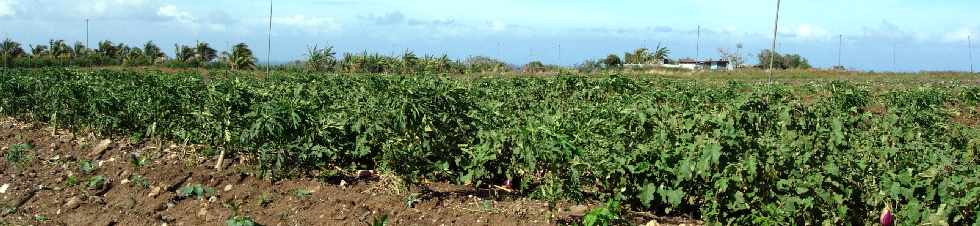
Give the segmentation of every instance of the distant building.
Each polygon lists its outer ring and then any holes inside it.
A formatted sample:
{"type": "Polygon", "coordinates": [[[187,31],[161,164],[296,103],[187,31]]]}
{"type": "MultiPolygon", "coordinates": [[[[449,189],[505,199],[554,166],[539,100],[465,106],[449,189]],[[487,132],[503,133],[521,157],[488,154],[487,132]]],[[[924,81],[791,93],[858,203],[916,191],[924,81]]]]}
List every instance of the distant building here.
{"type": "Polygon", "coordinates": [[[700,61],[689,59],[682,59],[672,63],[672,60],[665,59],[643,64],[624,64],[623,67],[636,69],[645,68],[676,68],[692,70],[734,70],[736,66],[725,60],[714,60],[700,61]]]}
{"type": "Polygon", "coordinates": [[[709,60],[703,61],[686,59],[678,60],[678,67],[693,70],[734,70],[734,65],[730,64],[730,62],[726,60],[709,60]]]}

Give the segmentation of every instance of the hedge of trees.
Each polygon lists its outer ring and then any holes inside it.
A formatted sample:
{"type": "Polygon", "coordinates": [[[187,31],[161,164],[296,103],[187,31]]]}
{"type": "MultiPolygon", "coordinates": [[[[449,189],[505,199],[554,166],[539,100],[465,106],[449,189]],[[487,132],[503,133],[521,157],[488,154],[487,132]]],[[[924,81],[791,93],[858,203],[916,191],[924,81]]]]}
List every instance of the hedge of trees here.
{"type": "Polygon", "coordinates": [[[9,39],[0,42],[0,61],[7,67],[37,67],[70,66],[88,67],[97,66],[139,66],[160,65],[172,67],[223,67],[235,69],[254,69],[256,65],[256,59],[247,45],[243,43],[235,45],[230,52],[219,52],[204,42],[198,42],[195,46],[175,45],[175,55],[172,59],[166,55],[158,45],[151,41],[147,42],[141,46],[130,46],[123,43],[117,43],[107,40],[99,42],[94,50],[79,41],[70,46],[65,40],[51,40],[48,44],[32,45],[26,48],[21,44],[9,39]]]}
{"type": "MultiPolygon", "coordinates": [[[[80,42],[69,45],[63,40],[52,40],[46,45],[32,45],[27,48],[13,40],[7,39],[0,43],[0,61],[6,67],[50,67],[73,66],[85,67],[98,66],[160,66],[182,68],[194,67],[211,68],[224,68],[236,70],[250,70],[258,67],[256,58],[247,44],[243,43],[236,44],[228,51],[219,52],[205,42],[198,42],[193,46],[174,44],[174,54],[171,58],[158,46],[151,41],[139,46],[131,46],[106,40],[99,42],[95,49],[90,49],[80,42]]],[[[522,72],[520,73],[549,73],[560,72],[564,69],[558,65],[547,65],[539,61],[533,61],[518,67],[497,59],[481,56],[475,56],[462,60],[450,59],[447,55],[435,56],[420,56],[407,50],[400,55],[386,55],[366,52],[337,54],[332,47],[321,48],[314,46],[307,50],[306,59],[282,65],[272,66],[281,69],[324,72],[401,74],[439,73],[454,74],[522,72]]],[[[622,69],[624,65],[653,64],[670,61],[670,50],[666,47],[658,45],[655,49],[639,48],[621,55],[611,54],[603,58],[585,61],[575,67],[576,71],[587,73],[622,69]]],[[[810,69],[811,67],[806,59],[796,54],[781,55],[764,49],[758,56],[760,64],[755,67],[768,68],[770,59],[775,57],[774,64],[775,69],[810,69]]]]}
{"type": "MultiPolygon", "coordinates": [[[[48,45],[35,45],[25,48],[19,43],[9,39],[0,42],[0,59],[5,67],[52,67],[75,66],[81,67],[104,66],[158,66],[182,68],[194,67],[211,68],[226,68],[236,70],[248,70],[257,68],[257,60],[249,46],[244,43],[235,44],[229,51],[220,53],[205,42],[199,42],[192,46],[175,44],[173,57],[167,56],[160,47],[151,41],[141,46],[129,46],[125,44],[108,41],[99,42],[96,49],[89,49],[81,41],[70,46],[63,40],[51,40],[48,45]]],[[[432,73],[462,74],[471,73],[499,73],[517,71],[516,67],[510,65],[501,60],[480,56],[470,57],[462,61],[450,59],[447,55],[435,56],[419,56],[409,50],[400,55],[390,56],[367,52],[357,53],[344,53],[340,58],[332,47],[321,48],[314,46],[308,50],[305,60],[274,66],[278,68],[320,72],[375,73],[409,74],[432,73]]],[[[536,67],[532,72],[546,67],[536,67]]]]}

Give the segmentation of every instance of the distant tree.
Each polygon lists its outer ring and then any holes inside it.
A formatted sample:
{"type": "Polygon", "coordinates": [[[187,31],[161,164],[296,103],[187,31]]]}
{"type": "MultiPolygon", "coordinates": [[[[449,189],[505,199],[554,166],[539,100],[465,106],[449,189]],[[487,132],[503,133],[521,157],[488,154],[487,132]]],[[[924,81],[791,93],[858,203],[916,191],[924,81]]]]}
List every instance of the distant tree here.
{"type": "Polygon", "coordinates": [[[744,64],[744,58],[740,55],[729,52],[729,50],[721,48],[719,48],[718,51],[721,58],[721,59],[729,61],[733,66],[737,67],[744,64]]]}
{"type": "Polygon", "coordinates": [[[21,46],[21,44],[9,39],[5,39],[0,45],[0,52],[4,57],[8,57],[13,58],[22,57],[26,56],[26,52],[24,50],[21,46]]]}
{"type": "Polygon", "coordinates": [[[645,48],[639,48],[631,52],[633,53],[628,52],[624,54],[625,58],[626,64],[643,64],[651,61],[654,59],[653,54],[649,54],[649,49],[645,48]]]}
{"type": "Polygon", "coordinates": [[[212,61],[217,58],[217,51],[209,46],[209,44],[205,42],[198,42],[194,50],[194,56],[198,62],[203,63],[208,63],[212,61]]]}
{"type": "Polygon", "coordinates": [[[467,67],[468,72],[473,73],[496,72],[503,72],[512,69],[505,62],[500,60],[489,57],[483,56],[473,56],[468,58],[464,61],[464,65],[467,67]]]}
{"type": "Polygon", "coordinates": [[[13,59],[22,57],[26,56],[26,53],[22,47],[20,43],[15,42],[9,39],[5,39],[0,45],[0,61],[2,61],[4,66],[5,66],[13,61],[13,59]]]}
{"type": "Polygon", "coordinates": [[[166,53],[162,52],[161,48],[151,41],[148,41],[148,42],[144,44],[143,49],[142,48],[143,53],[150,63],[157,63],[162,62],[165,58],[166,60],[166,53]]]}
{"type": "Polygon", "coordinates": [[[769,68],[770,60],[772,60],[773,68],[782,70],[789,69],[808,69],[812,68],[811,66],[805,58],[797,54],[780,55],[769,50],[763,50],[758,56],[760,63],[757,67],[765,69],[765,68],[769,68]]]}
{"type": "Polygon", "coordinates": [[[812,67],[808,62],[808,60],[797,54],[791,54],[787,55],[783,55],[783,64],[784,65],[789,68],[798,69],[811,69],[812,67]]]}
{"type": "Polygon", "coordinates": [[[583,62],[576,66],[576,68],[579,72],[588,73],[589,73],[601,70],[603,67],[601,61],[589,59],[583,62]]]}
{"type": "Polygon", "coordinates": [[[40,57],[45,56],[46,53],[47,55],[48,47],[49,46],[43,45],[38,45],[34,46],[30,46],[31,50],[32,56],[36,57],[40,57]]]}
{"type": "Polygon", "coordinates": [[[447,54],[443,54],[443,55],[433,60],[434,66],[434,67],[438,72],[443,73],[449,73],[451,69],[452,65],[452,60],[450,60],[447,54]]]}
{"type": "Polygon", "coordinates": [[[145,65],[149,63],[148,59],[145,55],[142,49],[138,48],[131,48],[127,47],[120,51],[124,54],[122,61],[123,65],[130,66],[134,66],[145,65]]]}
{"type": "Polygon", "coordinates": [[[190,48],[189,46],[183,45],[175,44],[175,55],[174,57],[176,61],[187,63],[191,63],[194,59],[195,54],[194,49],[190,48]]]}
{"type": "Polygon", "coordinates": [[[99,42],[98,47],[95,51],[97,53],[103,56],[110,58],[117,58],[119,57],[119,53],[121,49],[122,44],[118,46],[113,44],[112,42],[108,40],[104,40],[104,41],[99,42]]]}
{"type": "Polygon", "coordinates": [[[336,54],[333,50],[332,45],[322,49],[314,45],[312,48],[308,48],[307,59],[305,63],[305,67],[307,71],[331,71],[336,63],[337,61],[336,54]]]}
{"type": "Polygon", "coordinates": [[[72,48],[73,57],[81,57],[85,56],[90,55],[92,51],[84,45],[84,43],[77,41],[75,43],[72,48]]]}
{"type": "Polygon", "coordinates": [[[525,65],[524,72],[527,73],[537,73],[544,72],[546,68],[546,67],[541,61],[532,61],[525,65]]]}
{"type": "Polygon", "coordinates": [[[617,68],[622,67],[623,63],[623,62],[619,56],[614,54],[609,54],[602,62],[602,64],[607,68],[617,68]]]}
{"type": "Polygon", "coordinates": [[[232,69],[239,70],[250,70],[256,68],[256,59],[253,53],[249,48],[247,44],[243,43],[240,43],[233,46],[231,54],[229,58],[229,65],[232,69]]]}
{"type": "Polygon", "coordinates": [[[74,50],[63,40],[51,40],[49,43],[49,55],[56,58],[67,59],[72,58],[74,50]]]}
{"type": "Polygon", "coordinates": [[[417,72],[418,72],[419,58],[411,51],[406,50],[406,51],[402,56],[401,63],[402,61],[402,72],[406,74],[413,74],[417,72]]]}
{"type": "Polygon", "coordinates": [[[669,56],[671,51],[666,47],[659,44],[658,45],[652,57],[655,61],[661,62],[666,59],[669,59],[669,56]]]}

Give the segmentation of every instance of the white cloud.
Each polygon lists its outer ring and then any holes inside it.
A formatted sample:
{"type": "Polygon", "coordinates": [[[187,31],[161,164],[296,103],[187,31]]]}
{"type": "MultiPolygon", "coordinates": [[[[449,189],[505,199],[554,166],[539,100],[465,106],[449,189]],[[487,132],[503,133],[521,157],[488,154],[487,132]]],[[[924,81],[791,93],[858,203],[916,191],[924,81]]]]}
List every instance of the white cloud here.
{"type": "Polygon", "coordinates": [[[82,15],[91,16],[103,16],[107,14],[110,10],[119,10],[124,11],[126,10],[140,8],[146,5],[147,0],[95,0],[90,2],[82,1],[78,1],[78,8],[82,15]]]}
{"type": "Polygon", "coordinates": [[[951,32],[946,33],[943,38],[943,41],[948,42],[966,42],[971,36],[975,41],[978,37],[978,30],[974,27],[963,27],[958,30],[951,32]]]}
{"type": "Polygon", "coordinates": [[[503,22],[496,20],[489,23],[489,26],[492,31],[494,31],[498,32],[503,31],[507,29],[508,25],[503,22]]]}
{"type": "Polygon", "coordinates": [[[190,25],[197,25],[196,19],[193,15],[188,12],[184,11],[180,11],[175,5],[166,5],[159,8],[156,15],[163,17],[172,19],[180,23],[190,25]]]}
{"type": "Polygon", "coordinates": [[[335,19],[328,17],[308,17],[304,15],[291,15],[293,16],[277,17],[273,17],[273,23],[290,27],[301,30],[305,32],[314,33],[329,32],[341,30],[341,26],[335,19]]]}
{"type": "Polygon", "coordinates": [[[821,39],[829,37],[829,32],[825,29],[821,27],[813,25],[807,24],[800,24],[792,28],[792,35],[798,38],[803,39],[821,39]]]}
{"type": "Polygon", "coordinates": [[[163,5],[156,12],[157,16],[172,20],[183,25],[187,26],[193,30],[204,28],[214,31],[223,32],[228,30],[228,24],[234,23],[234,21],[229,19],[221,20],[215,19],[213,15],[209,18],[203,20],[196,17],[190,12],[181,10],[174,5],[163,5]]]}
{"type": "Polygon", "coordinates": [[[17,2],[13,0],[0,0],[0,17],[4,17],[17,15],[14,9],[14,7],[17,2]]]}
{"type": "Polygon", "coordinates": [[[878,42],[888,41],[886,42],[906,41],[925,40],[931,35],[921,32],[907,32],[898,25],[887,20],[883,20],[878,26],[866,26],[862,28],[863,34],[863,38],[867,40],[872,40],[878,42]]]}

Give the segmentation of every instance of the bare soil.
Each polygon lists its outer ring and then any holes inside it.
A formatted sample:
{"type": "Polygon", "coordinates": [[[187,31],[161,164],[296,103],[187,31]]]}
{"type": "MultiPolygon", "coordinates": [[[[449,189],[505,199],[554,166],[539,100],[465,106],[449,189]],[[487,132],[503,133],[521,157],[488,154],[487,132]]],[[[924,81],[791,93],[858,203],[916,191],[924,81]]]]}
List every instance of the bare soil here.
{"type": "MultiPolygon", "coordinates": [[[[306,178],[272,181],[256,177],[252,168],[241,159],[224,159],[221,172],[215,169],[217,158],[200,156],[201,146],[175,144],[158,141],[132,141],[128,138],[100,138],[91,134],[81,135],[37,124],[4,118],[0,120],[0,152],[5,157],[0,163],[0,209],[0,225],[222,225],[232,216],[248,216],[261,225],[369,225],[372,221],[387,216],[389,225],[553,225],[574,222],[597,204],[558,203],[552,208],[545,202],[508,195],[507,191],[482,189],[441,183],[430,183],[402,192],[390,188],[399,185],[387,176],[361,172],[345,180],[329,182],[306,178]],[[201,197],[180,197],[178,190],[197,185],[208,191],[201,197]],[[10,161],[12,147],[19,144],[31,144],[20,162],[10,161]],[[90,182],[101,175],[106,185],[90,187],[90,182]],[[95,168],[87,173],[82,169],[83,161],[90,161],[95,168]],[[146,163],[139,167],[130,159],[146,159],[146,163]]],[[[633,224],[646,224],[654,220],[663,225],[685,224],[697,226],[700,222],[681,217],[659,217],[644,213],[632,212],[626,215],[633,224]]]]}

